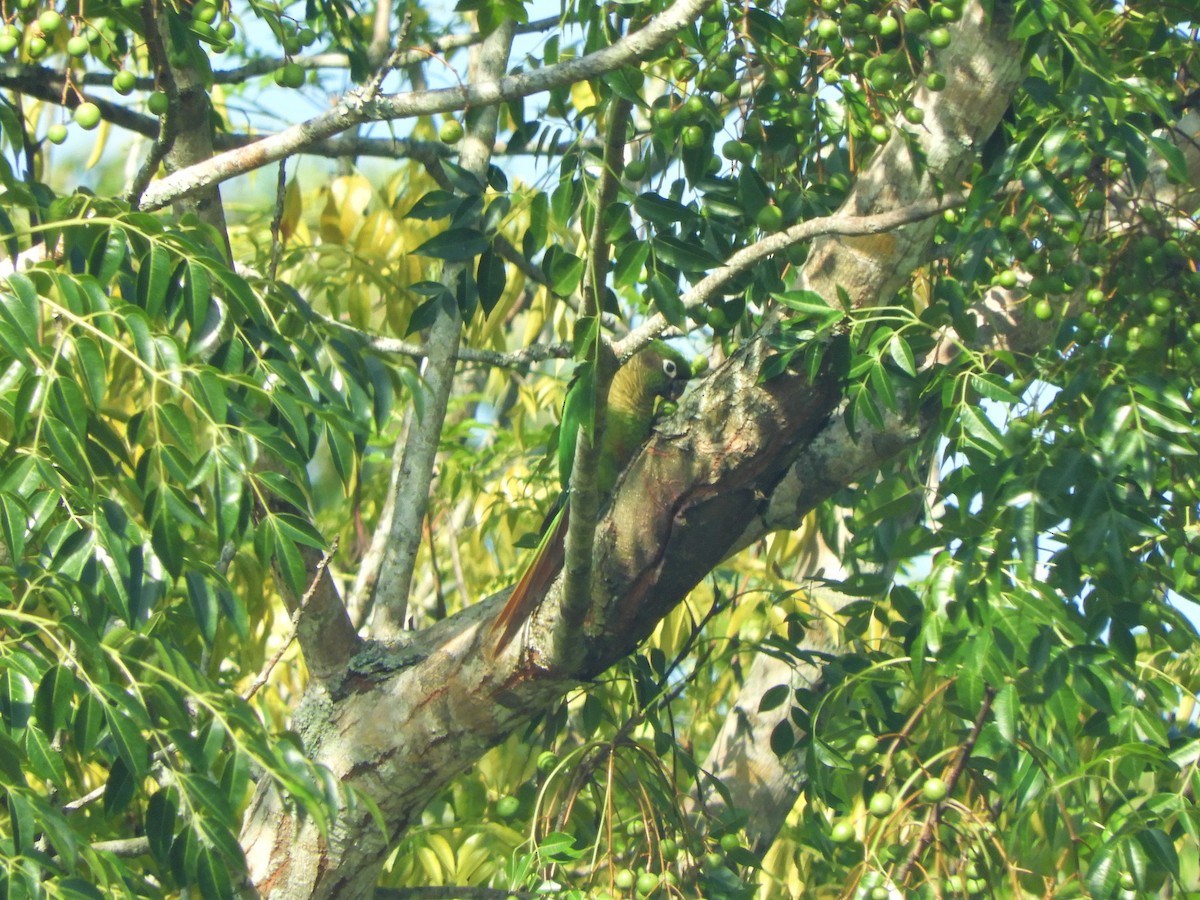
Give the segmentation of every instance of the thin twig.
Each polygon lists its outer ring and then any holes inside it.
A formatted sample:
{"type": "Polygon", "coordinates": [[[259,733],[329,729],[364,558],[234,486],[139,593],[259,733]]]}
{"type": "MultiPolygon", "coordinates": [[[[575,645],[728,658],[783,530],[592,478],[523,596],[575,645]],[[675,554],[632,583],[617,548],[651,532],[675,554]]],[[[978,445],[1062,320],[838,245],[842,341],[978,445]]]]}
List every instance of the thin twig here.
{"type": "MultiPolygon", "coordinates": [[[[819,237],[833,235],[848,236],[878,234],[920,221],[966,203],[967,195],[963,193],[949,193],[941,197],[924,199],[886,212],[860,216],[838,213],[807,220],[745,247],[730,256],[726,263],[714,270],[681,295],[680,299],[686,313],[703,306],[721,293],[727,284],[762,261],[795,245],[819,237]]],[[[626,360],[671,327],[665,317],[659,312],[615,344],[614,349],[621,360],[626,360]]]]}
{"type": "MultiPolygon", "coordinates": [[[[945,780],[948,790],[952,791],[964,770],[986,722],[991,712],[993,701],[997,692],[995,688],[989,686],[985,691],[980,708],[971,730],[966,737],[945,780]]],[[[940,816],[941,802],[932,806],[927,815],[920,836],[906,859],[898,869],[892,879],[895,884],[904,884],[910,872],[932,840],[935,826],[940,816]]]]}
{"type": "Polygon", "coordinates": [[[279,264],[282,256],[283,245],[281,239],[282,223],[285,205],[287,183],[286,160],[280,160],[278,170],[275,208],[270,227],[272,242],[271,256],[269,261],[268,280],[272,282],[276,281],[279,264]]]}

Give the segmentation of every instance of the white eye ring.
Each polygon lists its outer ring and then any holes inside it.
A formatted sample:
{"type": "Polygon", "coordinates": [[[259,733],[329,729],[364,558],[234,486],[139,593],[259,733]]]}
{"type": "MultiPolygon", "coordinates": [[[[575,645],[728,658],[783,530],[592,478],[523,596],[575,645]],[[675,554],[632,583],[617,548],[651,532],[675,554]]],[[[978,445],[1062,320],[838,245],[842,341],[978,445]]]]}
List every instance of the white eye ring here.
{"type": "Polygon", "coordinates": [[[670,359],[663,359],[663,372],[670,378],[676,378],[676,365],[674,361],[670,359]]]}

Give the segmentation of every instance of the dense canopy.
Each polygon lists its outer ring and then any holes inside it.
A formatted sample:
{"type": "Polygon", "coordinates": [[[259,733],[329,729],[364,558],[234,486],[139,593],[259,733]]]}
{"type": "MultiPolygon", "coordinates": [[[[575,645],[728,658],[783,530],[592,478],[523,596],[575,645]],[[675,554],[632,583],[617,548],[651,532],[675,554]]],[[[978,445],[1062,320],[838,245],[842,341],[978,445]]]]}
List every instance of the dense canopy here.
{"type": "Polygon", "coordinates": [[[1200,290],[1200,90],[1194,5],[1146,0],[697,0],[573,3],[204,0],[15,0],[0,30],[0,886],[8,897],[528,897],[1188,896],[1200,890],[1198,667],[1200,290]],[[609,390],[619,366],[662,338],[695,375],[683,397],[656,407],[653,433],[616,481],[599,445],[625,413],[609,390]],[[572,464],[562,573],[500,647],[491,628],[559,491],[559,446],[572,464]]]}

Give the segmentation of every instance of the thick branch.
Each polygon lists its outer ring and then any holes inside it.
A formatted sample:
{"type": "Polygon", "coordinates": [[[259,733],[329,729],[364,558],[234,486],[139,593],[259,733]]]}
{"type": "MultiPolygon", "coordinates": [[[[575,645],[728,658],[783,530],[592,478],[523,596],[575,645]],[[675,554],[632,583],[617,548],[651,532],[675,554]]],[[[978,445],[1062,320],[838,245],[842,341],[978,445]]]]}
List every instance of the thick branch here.
{"type": "MultiPolygon", "coordinates": [[[[456,365],[462,329],[462,316],[458,304],[459,280],[470,278],[469,263],[446,264],[443,278],[445,307],[430,328],[423,379],[427,395],[422,418],[417,419],[415,405],[408,418],[407,440],[399,472],[397,494],[389,536],[375,588],[376,636],[394,638],[404,630],[407,611],[407,600],[420,543],[434,469],[456,365]]],[[[460,165],[484,183],[497,128],[498,110],[489,106],[470,118],[460,157],[460,165]]],[[[496,79],[506,68],[513,35],[510,22],[497,28],[482,44],[472,67],[474,76],[484,81],[496,79]]]]}
{"type": "MultiPolygon", "coordinates": [[[[595,363],[595,388],[594,439],[590,439],[582,428],[577,436],[575,460],[572,469],[568,530],[565,540],[563,614],[560,618],[556,656],[577,657],[578,628],[587,610],[591,581],[591,554],[595,525],[601,504],[597,480],[598,448],[602,446],[602,436],[605,426],[608,395],[614,370],[609,349],[601,339],[593,356],[595,363]]],[[[609,266],[610,246],[604,236],[603,212],[616,198],[624,162],[625,137],[631,106],[628,101],[617,98],[611,104],[607,125],[608,133],[602,169],[598,180],[592,212],[592,226],[588,241],[588,274],[584,288],[584,315],[595,319],[601,311],[609,266]]]]}

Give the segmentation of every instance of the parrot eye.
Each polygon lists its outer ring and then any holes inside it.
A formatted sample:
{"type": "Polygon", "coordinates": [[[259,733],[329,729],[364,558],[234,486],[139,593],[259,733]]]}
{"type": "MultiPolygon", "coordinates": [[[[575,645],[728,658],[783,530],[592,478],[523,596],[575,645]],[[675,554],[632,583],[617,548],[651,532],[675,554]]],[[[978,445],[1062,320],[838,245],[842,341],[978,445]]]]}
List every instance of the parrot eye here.
{"type": "Polygon", "coordinates": [[[670,359],[664,359],[662,363],[663,367],[663,371],[667,376],[669,378],[675,378],[677,373],[677,367],[675,362],[670,359]]]}

